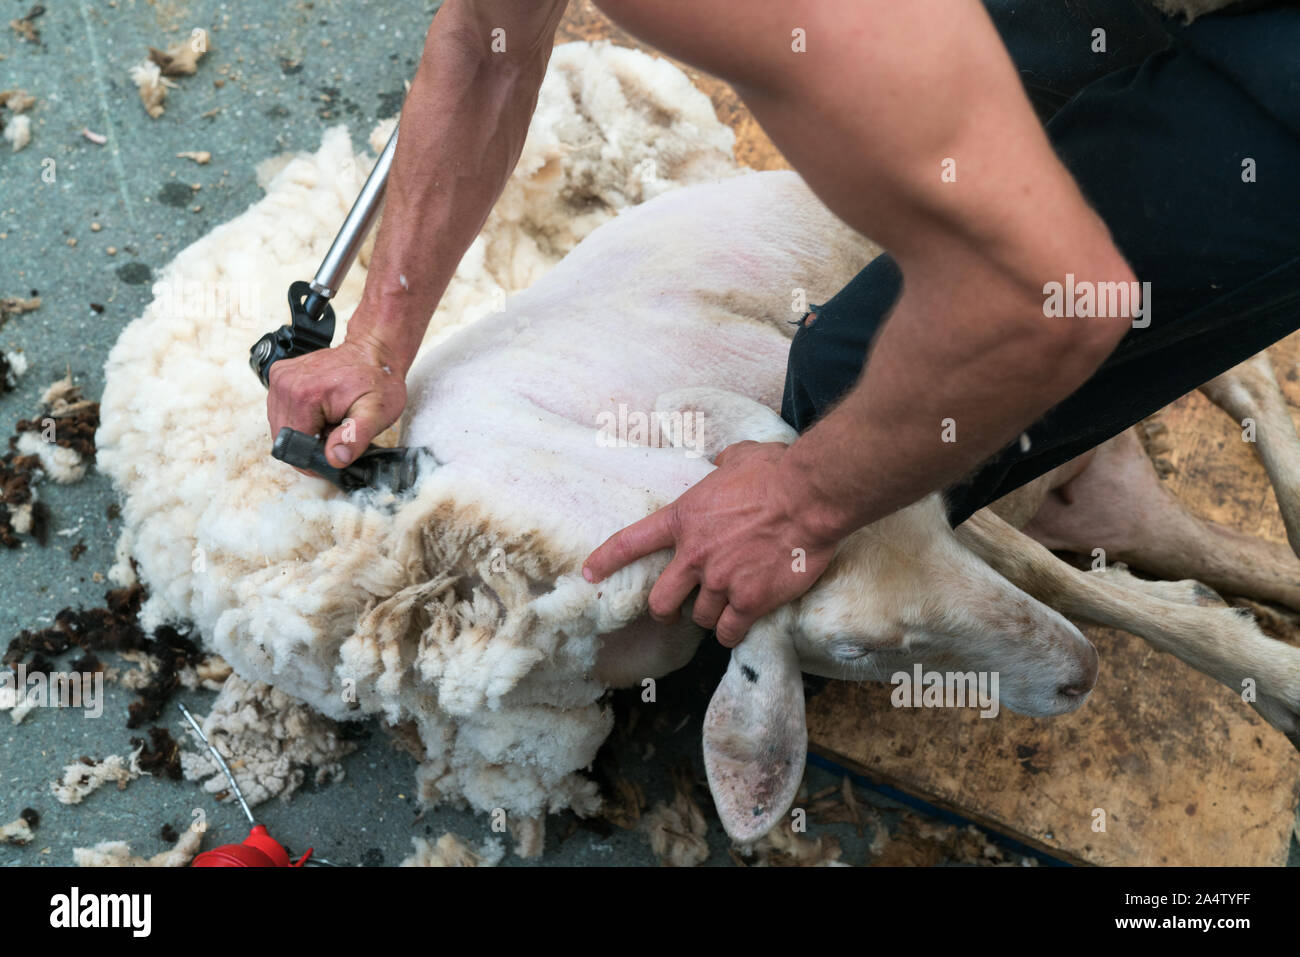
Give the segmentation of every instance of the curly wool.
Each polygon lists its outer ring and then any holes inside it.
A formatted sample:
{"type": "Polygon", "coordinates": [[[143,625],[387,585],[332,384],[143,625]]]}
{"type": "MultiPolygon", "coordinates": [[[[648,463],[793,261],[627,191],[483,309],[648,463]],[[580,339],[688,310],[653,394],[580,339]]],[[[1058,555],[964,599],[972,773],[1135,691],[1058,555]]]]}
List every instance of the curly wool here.
{"type": "MultiPolygon", "coordinates": [[[[207,717],[200,721],[204,734],[227,761],[250,807],[275,796],[285,801],[305,782],[308,771],[312,772],[315,785],[343,779],[344,773],[340,760],[356,748],[340,737],[336,724],[280,690],[233,675],[227,678],[207,717]]],[[[204,780],[204,789],[212,794],[230,790],[225,774],[207,748],[199,744],[198,752],[181,752],[182,771],[188,780],[204,780]]]]}
{"type": "Polygon", "coordinates": [[[453,833],[447,832],[434,843],[419,837],[413,838],[414,852],[403,860],[399,867],[489,867],[497,865],[504,856],[504,849],[500,841],[493,839],[486,842],[482,847],[475,849],[453,833]]]}
{"type": "Polygon", "coordinates": [[[34,838],[34,831],[29,821],[21,816],[13,821],[0,827],[0,843],[22,846],[29,844],[34,838]]]}
{"type": "MultiPolygon", "coordinates": [[[[267,682],[339,720],[374,713],[417,733],[424,756],[418,774],[421,800],[506,810],[527,851],[541,847],[541,815],[566,808],[589,814],[599,805],[595,785],[576,772],[589,763],[612,725],[601,684],[590,677],[600,634],[626,623],[644,607],[645,587],[594,601],[567,548],[497,498],[490,500],[466,480],[436,471],[401,508],[383,495],[352,499],[269,458],[263,391],[246,366],[247,348],[261,333],[283,322],[281,295],[290,282],[311,275],[362,182],[364,170],[342,129],[328,131],[318,152],[265,166],[268,196],[184,251],[162,272],[155,301],[123,333],[107,360],[98,463],[126,495],[116,580],[129,579],[133,559],[152,596],[142,613],[144,627],[186,618],[245,680],[267,682]],[[216,288],[220,308],[194,302],[216,288]]],[[[675,66],[634,51],[606,45],[570,44],[555,49],[520,163],[480,236],[469,249],[431,322],[424,348],[503,306],[505,297],[532,284],[591,231],[622,209],[686,183],[714,180],[734,173],[733,134],[717,120],[710,103],[675,66]]],[[[358,301],[369,259],[368,244],[334,302],[342,328],[358,301]]]]}
{"type": "Polygon", "coordinates": [[[59,781],[51,782],[51,789],[58,802],[67,805],[80,804],[85,798],[106,784],[115,782],[119,790],[125,789],[128,783],[138,778],[143,773],[138,763],[142,749],[138,748],[129,755],[111,755],[101,761],[88,763],[84,760],[75,761],[65,766],[63,774],[59,781]]]}
{"type": "Polygon", "coordinates": [[[195,857],[201,845],[203,832],[187,828],[181,835],[174,847],[147,859],[131,853],[130,843],[123,841],[111,841],[99,843],[89,848],[75,848],[73,852],[74,862],[78,867],[184,867],[195,857]]]}

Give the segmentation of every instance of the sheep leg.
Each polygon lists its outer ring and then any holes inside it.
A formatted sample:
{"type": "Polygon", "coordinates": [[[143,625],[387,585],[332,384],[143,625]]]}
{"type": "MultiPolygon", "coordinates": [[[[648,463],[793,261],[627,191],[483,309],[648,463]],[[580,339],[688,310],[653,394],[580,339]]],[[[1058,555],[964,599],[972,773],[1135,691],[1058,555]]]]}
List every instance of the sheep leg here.
{"type": "Polygon", "coordinates": [[[1213,402],[1244,426],[1246,419],[1254,421],[1256,450],[1269,477],[1283,518],[1291,548],[1300,556],[1300,441],[1286,400],[1277,382],[1272,364],[1266,352],[1262,352],[1201,387],[1201,391],[1213,402]]]}
{"type": "Polygon", "coordinates": [[[1194,515],[1161,483],[1136,434],[1130,429],[1097,448],[1088,466],[1044,496],[1040,508],[1023,530],[1048,548],[1092,555],[1100,547],[1108,562],[1121,561],[1163,578],[1200,580],[1220,593],[1276,602],[1300,611],[1300,559],[1286,546],[1265,541],[1194,515]]]}
{"type": "Polygon", "coordinates": [[[1233,689],[1300,750],[1300,649],[1266,637],[1249,615],[1225,606],[1218,597],[1195,581],[1149,583],[1138,580],[1112,565],[1100,573],[1079,571],[1051,554],[1045,546],[1009,525],[989,509],[983,509],[955,530],[959,539],[1013,584],[1070,618],[1124,630],[1134,634],[1233,689]]]}

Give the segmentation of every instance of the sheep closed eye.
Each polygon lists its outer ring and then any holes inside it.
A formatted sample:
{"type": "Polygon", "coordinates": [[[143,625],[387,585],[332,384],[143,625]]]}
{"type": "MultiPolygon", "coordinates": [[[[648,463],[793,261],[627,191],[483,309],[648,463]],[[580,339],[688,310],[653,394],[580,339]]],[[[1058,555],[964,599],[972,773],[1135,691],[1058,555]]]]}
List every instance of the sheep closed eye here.
{"type": "Polygon", "coordinates": [[[831,646],[831,655],[840,661],[853,661],[862,659],[871,654],[871,649],[860,643],[838,642],[831,646]]]}

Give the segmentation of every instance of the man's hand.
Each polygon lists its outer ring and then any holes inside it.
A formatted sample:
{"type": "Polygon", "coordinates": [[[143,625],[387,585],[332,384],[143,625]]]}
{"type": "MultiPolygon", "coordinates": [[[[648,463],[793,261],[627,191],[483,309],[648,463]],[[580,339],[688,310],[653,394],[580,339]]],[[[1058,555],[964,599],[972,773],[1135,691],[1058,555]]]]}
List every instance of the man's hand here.
{"type": "Polygon", "coordinates": [[[326,445],[326,458],[336,467],[346,466],[367,448],[372,439],[395,421],[406,404],[406,387],[401,368],[395,369],[376,347],[361,340],[346,340],[336,347],[273,363],[269,374],[268,415],[273,439],[285,425],[314,436],[332,426],[326,445]]]}
{"type": "Polygon", "coordinates": [[[361,301],[348,323],[348,339],[338,347],[275,363],[270,370],[267,412],[273,436],[284,425],[314,435],[330,427],[325,456],[337,468],[354,461],[380,431],[398,419],[406,400],[405,377],[447,285],[503,189],[522,151],[565,0],[444,0],[429,30],[421,62],[401,110],[401,129],[361,301]]]}
{"type": "Polygon", "coordinates": [[[589,556],[582,572],[588,581],[598,581],[638,559],[664,548],[675,548],[675,556],[651,590],[649,611],[656,621],[672,622],[693,589],[699,587],[692,618],[699,626],[715,629],[720,642],[729,648],[739,644],[755,620],[808,591],[829,564],[837,543],[814,540],[800,522],[799,489],[784,486],[778,476],[779,465],[788,448],[780,443],[743,442],[728,447],[715,460],[717,469],[671,504],[612,536],[589,556]]]}

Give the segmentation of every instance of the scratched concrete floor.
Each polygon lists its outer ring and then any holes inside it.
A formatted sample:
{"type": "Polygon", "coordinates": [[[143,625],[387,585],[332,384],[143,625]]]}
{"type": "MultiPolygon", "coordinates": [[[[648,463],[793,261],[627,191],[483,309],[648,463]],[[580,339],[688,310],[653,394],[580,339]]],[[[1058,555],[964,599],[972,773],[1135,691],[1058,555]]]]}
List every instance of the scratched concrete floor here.
{"type": "MultiPolygon", "coordinates": [[[[37,411],[43,387],[69,369],[91,398],[103,391],[102,362],[119,333],[149,300],[151,278],[176,252],[259,197],[253,170],[257,161],[287,150],[314,149],[327,126],[344,122],[359,143],[376,119],[395,112],[437,4],[326,1],[273,4],[124,0],[47,0],[36,44],[0,27],[0,89],[20,87],[37,96],[31,146],[17,154],[0,151],[0,296],[40,294],[43,306],[0,327],[0,349],[22,352],[31,366],[16,391],[0,397],[0,436],[37,411]],[[213,48],[194,77],[179,77],[160,120],[148,119],[126,74],[151,46],[165,47],[196,27],[209,30],[213,48]],[[212,163],[202,167],[175,155],[184,150],[209,150],[212,163]],[[84,127],[108,138],[101,147],[80,135],[84,127]],[[41,179],[53,160],[54,183],[41,179]]],[[[63,764],[83,754],[99,757],[130,751],[125,721],[126,693],[110,685],[103,719],[91,721],[74,712],[37,709],[19,727],[0,717],[0,825],[31,805],[44,817],[35,842],[24,849],[0,845],[0,865],[71,864],[71,848],[107,840],[130,839],[134,852],[150,855],[166,848],[157,831],[165,822],[181,829],[201,807],[213,828],[204,846],[241,839],[247,830],[237,808],[216,804],[194,785],[144,777],[122,791],[106,787],[75,808],[59,806],[48,790],[63,764]]],[[[346,864],[394,864],[409,853],[411,837],[455,832],[474,843],[488,836],[484,818],[444,809],[419,816],[410,792],[415,764],[369,725],[341,783],[261,806],[259,814],[286,843],[346,864]]],[[[61,607],[100,604],[106,586],[94,580],[111,566],[118,525],[106,513],[115,496],[104,477],[94,474],[75,486],[41,485],[54,523],[49,543],[0,551],[0,643],[23,628],[46,626],[61,607]]],[[[657,736],[654,756],[646,760],[642,744],[629,744],[615,755],[624,773],[643,784],[650,802],[670,796],[669,769],[682,760],[699,767],[699,717],[724,659],[715,654],[662,684],[687,720],[678,730],[657,736]]],[[[565,821],[551,826],[545,864],[651,864],[655,860],[639,832],[580,829],[561,842],[565,821]]],[[[865,862],[871,833],[857,835],[849,825],[829,825],[851,863],[865,862]]],[[[711,864],[728,863],[725,838],[714,819],[710,822],[711,864]]],[[[0,0],[0,24],[27,12],[31,0],[0,0]]],[[[814,791],[837,781],[836,776],[814,767],[807,782],[814,791]]],[[[893,802],[863,794],[881,808],[887,827],[897,823],[893,802]]],[[[199,691],[181,697],[201,714],[213,695],[199,691]]]]}

